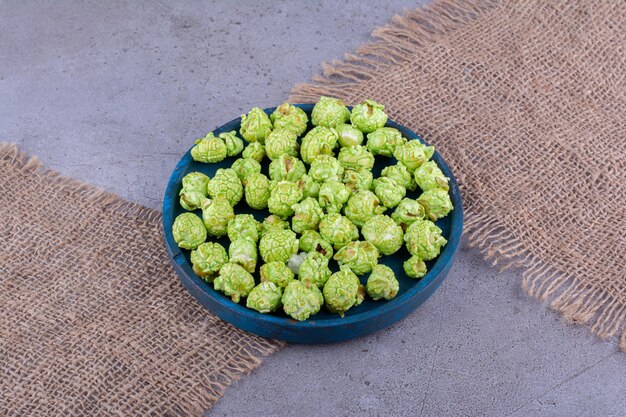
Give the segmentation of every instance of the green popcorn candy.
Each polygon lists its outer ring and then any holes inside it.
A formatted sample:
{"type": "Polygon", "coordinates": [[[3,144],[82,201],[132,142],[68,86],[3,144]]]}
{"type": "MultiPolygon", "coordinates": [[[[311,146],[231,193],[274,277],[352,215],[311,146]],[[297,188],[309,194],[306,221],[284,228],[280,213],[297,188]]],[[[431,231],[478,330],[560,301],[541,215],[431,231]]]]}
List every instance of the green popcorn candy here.
{"type": "Polygon", "coordinates": [[[415,181],[423,191],[428,191],[432,189],[439,188],[448,191],[449,189],[449,178],[445,176],[441,170],[434,161],[429,161],[424,163],[414,171],[414,177],[415,181]]]}
{"type": "Polygon", "coordinates": [[[276,108],[276,110],[271,114],[270,118],[275,129],[285,129],[291,131],[298,136],[302,135],[306,131],[308,120],[306,112],[300,108],[292,105],[288,103],[284,103],[276,108]]]}
{"type": "Polygon", "coordinates": [[[177,216],[172,226],[172,233],[175,240],[179,247],[191,250],[195,249],[206,240],[207,234],[207,230],[199,217],[192,213],[184,213],[177,216]]]}
{"type": "Polygon", "coordinates": [[[403,268],[407,276],[415,279],[422,278],[427,273],[427,268],[425,263],[420,257],[413,255],[403,263],[403,268]]]}
{"type": "Polygon", "coordinates": [[[292,230],[297,233],[301,234],[306,230],[313,229],[317,229],[320,221],[324,213],[317,200],[311,197],[308,197],[292,207],[294,214],[292,218],[292,230]]]}
{"type": "Polygon", "coordinates": [[[277,159],[284,154],[288,154],[295,157],[298,156],[298,146],[296,134],[289,130],[283,129],[276,129],[270,133],[266,139],[265,146],[265,150],[266,154],[271,161],[277,159]]]}
{"type": "Polygon", "coordinates": [[[207,186],[209,182],[209,177],[200,172],[191,172],[183,177],[181,190],[179,194],[180,198],[180,205],[186,210],[192,211],[198,209],[207,196],[207,186]]]}
{"type": "Polygon", "coordinates": [[[240,133],[248,143],[257,142],[264,144],[266,138],[272,130],[272,123],[266,113],[261,108],[255,107],[246,115],[241,115],[241,122],[240,133]]]}
{"type": "Polygon", "coordinates": [[[379,252],[371,242],[365,241],[355,241],[350,243],[338,250],[333,259],[337,261],[340,266],[343,265],[349,267],[352,272],[357,275],[363,275],[371,271],[378,262],[379,252]]]}
{"type": "Polygon", "coordinates": [[[228,222],[235,217],[233,208],[225,198],[217,197],[217,198],[205,200],[202,205],[202,218],[207,231],[209,235],[219,237],[227,234],[228,222]]]}
{"type": "Polygon", "coordinates": [[[270,178],[274,181],[280,181],[284,180],[289,181],[297,181],[303,177],[306,172],[306,168],[303,162],[296,157],[288,154],[284,154],[272,161],[269,166],[269,172],[270,178]]]}
{"type": "Polygon", "coordinates": [[[254,288],[248,295],[246,302],[246,306],[261,313],[269,313],[277,310],[281,306],[282,289],[274,284],[273,282],[262,282],[254,288]]]}
{"type": "Polygon", "coordinates": [[[397,146],[394,152],[394,157],[412,173],[420,166],[432,157],[435,148],[431,146],[426,146],[417,140],[412,140],[400,146],[397,146]]]}
{"type": "Polygon", "coordinates": [[[240,154],[244,148],[244,144],[242,140],[236,135],[236,131],[232,130],[234,131],[219,133],[218,137],[222,139],[225,143],[227,152],[227,156],[231,157],[240,154]]]}
{"type": "Polygon", "coordinates": [[[388,166],[381,171],[381,176],[387,177],[394,180],[408,190],[413,191],[416,189],[417,185],[413,177],[406,167],[400,164],[388,166]]]}
{"type": "Polygon", "coordinates": [[[308,174],[310,176],[316,181],[320,183],[333,180],[340,181],[342,180],[344,169],[338,160],[332,156],[328,155],[318,155],[311,163],[308,174]]]}
{"type": "Polygon", "coordinates": [[[321,289],[328,280],[332,273],[328,266],[329,264],[329,259],[319,252],[313,251],[308,253],[306,257],[300,266],[298,273],[298,279],[308,287],[312,286],[316,286],[321,289]]]}
{"type": "Polygon", "coordinates": [[[329,213],[320,221],[319,228],[320,235],[327,241],[332,244],[335,249],[338,249],[357,239],[359,234],[356,226],[347,218],[338,213],[329,213]]]}
{"type": "Polygon", "coordinates": [[[365,146],[358,145],[354,146],[341,148],[338,157],[339,162],[345,169],[360,170],[358,169],[370,170],[373,168],[375,160],[374,156],[365,146]]]}
{"type": "Polygon", "coordinates": [[[192,251],[190,257],[193,271],[208,282],[212,282],[214,277],[219,271],[224,264],[228,262],[228,256],[226,251],[223,246],[218,243],[212,242],[205,242],[198,246],[196,250],[192,251]]]}
{"type": "Polygon", "coordinates": [[[267,263],[272,262],[279,262],[286,263],[294,253],[296,254],[299,246],[298,241],[294,232],[290,230],[280,230],[278,231],[271,231],[264,234],[262,236],[259,243],[259,250],[263,261],[267,263]]]}
{"type": "Polygon", "coordinates": [[[374,192],[378,197],[383,205],[388,208],[392,208],[398,205],[402,199],[406,196],[406,188],[392,179],[387,177],[381,177],[374,180],[373,184],[374,192]]]}
{"type": "Polygon", "coordinates": [[[251,208],[259,210],[267,208],[267,203],[270,196],[270,181],[266,176],[260,173],[252,173],[245,177],[243,181],[245,185],[245,201],[251,208]]]}
{"type": "Polygon", "coordinates": [[[250,158],[239,158],[235,160],[231,166],[231,168],[236,174],[242,182],[248,175],[262,172],[261,171],[261,164],[254,159],[250,158]]]}
{"type": "Polygon", "coordinates": [[[387,209],[380,205],[380,200],[372,191],[366,190],[358,190],[349,199],[344,211],[346,216],[351,222],[360,227],[361,227],[370,219],[377,214],[381,214],[387,209]]]}
{"type": "Polygon", "coordinates": [[[374,268],[367,281],[366,288],[368,295],[374,300],[379,300],[383,298],[387,300],[393,299],[397,294],[399,290],[399,283],[392,269],[385,265],[376,265],[374,268]]]}
{"type": "Polygon", "coordinates": [[[387,115],[384,111],[384,106],[372,100],[364,100],[366,101],[355,106],[352,111],[350,119],[353,126],[354,126],[364,133],[369,133],[374,131],[377,129],[384,127],[387,121],[387,115]]]}
{"type": "Polygon", "coordinates": [[[265,148],[261,143],[257,142],[252,142],[247,145],[244,149],[242,153],[242,158],[251,158],[255,160],[260,163],[266,155],[265,148]]]}
{"type": "Polygon", "coordinates": [[[335,180],[326,182],[321,185],[318,199],[319,201],[320,207],[326,211],[326,213],[340,213],[342,208],[348,201],[351,195],[351,191],[346,185],[338,181],[335,180]]]}
{"type": "Polygon", "coordinates": [[[344,173],[343,181],[348,187],[351,191],[362,190],[369,190],[372,188],[373,180],[373,175],[371,171],[363,169],[356,170],[346,169],[344,173]]]}
{"type": "Polygon", "coordinates": [[[297,280],[293,280],[285,289],[281,300],[284,312],[296,320],[303,321],[320,311],[322,303],[319,291],[316,286],[311,286],[311,288],[307,288],[303,283],[297,280]]]}
{"type": "Polygon", "coordinates": [[[441,249],[448,241],[441,235],[442,230],[429,220],[415,220],[407,229],[404,238],[407,249],[410,253],[424,261],[432,260],[439,255],[441,249]]]}
{"type": "Polygon", "coordinates": [[[314,181],[312,177],[305,173],[297,182],[297,183],[303,194],[303,198],[311,197],[317,199],[319,195],[320,187],[320,183],[314,181]]]}
{"type": "Polygon", "coordinates": [[[340,99],[322,96],[314,107],[311,114],[312,124],[316,126],[331,127],[335,127],[336,125],[345,123],[350,117],[350,111],[340,99]]]}
{"type": "Polygon", "coordinates": [[[334,155],[333,149],[335,148],[338,140],[338,135],[335,129],[321,126],[317,126],[309,131],[302,140],[300,152],[303,161],[307,164],[311,164],[318,155],[334,155]]]}
{"type": "Polygon", "coordinates": [[[309,253],[314,252],[318,252],[323,256],[328,259],[332,258],[334,252],[331,244],[323,238],[317,231],[313,230],[304,230],[299,240],[299,248],[303,251],[309,253]]]}
{"type": "Polygon", "coordinates": [[[280,218],[280,217],[272,214],[264,219],[261,225],[260,235],[261,237],[270,232],[274,231],[278,231],[285,230],[289,229],[289,222],[280,218]]]}
{"type": "Polygon", "coordinates": [[[261,282],[271,282],[280,287],[281,288],[285,288],[290,282],[294,280],[294,273],[282,262],[275,261],[273,262],[266,263],[260,267],[260,276],[261,282]]]}
{"type": "Polygon", "coordinates": [[[365,240],[371,242],[378,250],[382,255],[391,255],[399,250],[404,242],[402,229],[390,216],[382,215],[376,215],[369,219],[362,227],[361,232],[365,240]]]}
{"type": "Polygon", "coordinates": [[[418,203],[423,206],[427,217],[433,221],[446,216],[449,212],[453,210],[453,206],[447,190],[438,188],[434,188],[424,192],[416,199],[418,203]]]}
{"type": "Polygon", "coordinates": [[[214,288],[216,290],[224,292],[225,295],[230,296],[232,301],[239,304],[240,299],[247,296],[251,292],[255,285],[253,276],[238,264],[229,262],[222,266],[218,275],[213,282],[214,288]]]}
{"type": "Polygon", "coordinates": [[[381,127],[372,132],[367,135],[367,148],[375,155],[379,155],[389,157],[393,156],[395,149],[400,146],[406,143],[407,139],[402,136],[401,132],[394,128],[388,127],[381,127]]]}
{"type": "Polygon", "coordinates": [[[259,222],[250,214],[238,214],[228,222],[227,231],[228,236],[231,242],[240,239],[249,239],[257,243],[259,239],[259,233],[261,226],[259,222]]]}
{"type": "Polygon", "coordinates": [[[211,163],[219,162],[225,159],[227,155],[227,147],[223,140],[214,136],[212,132],[207,134],[204,138],[196,140],[194,146],[191,150],[191,155],[194,160],[198,162],[211,163]]]}
{"type": "Polygon", "coordinates": [[[250,239],[244,238],[231,241],[229,247],[229,262],[241,265],[244,269],[250,273],[254,273],[258,258],[256,243],[250,239]]]}
{"type": "Polygon", "coordinates": [[[208,195],[212,198],[225,198],[233,207],[240,201],[243,196],[243,186],[236,172],[230,168],[219,168],[212,180],[210,180],[207,187],[208,195]]]}
{"type": "Polygon", "coordinates": [[[416,200],[408,198],[404,198],[399,204],[396,208],[394,212],[391,216],[394,221],[405,230],[411,224],[417,220],[425,218],[425,211],[423,207],[416,200]]]}
{"type": "Polygon", "coordinates": [[[293,206],[301,200],[302,196],[302,192],[296,183],[289,181],[278,181],[270,184],[270,197],[268,200],[268,210],[273,214],[277,215],[282,218],[286,218],[294,214],[293,206]]]}
{"type": "Polygon", "coordinates": [[[361,303],[364,297],[364,290],[357,276],[347,266],[342,266],[339,271],[331,275],[323,288],[323,296],[325,301],[325,305],[329,312],[334,313],[338,313],[342,318],[346,311],[352,307],[361,303]]]}
{"type": "Polygon", "coordinates": [[[334,127],[338,134],[338,141],[341,147],[348,147],[361,145],[364,139],[364,135],[360,130],[349,124],[340,124],[334,127]]]}

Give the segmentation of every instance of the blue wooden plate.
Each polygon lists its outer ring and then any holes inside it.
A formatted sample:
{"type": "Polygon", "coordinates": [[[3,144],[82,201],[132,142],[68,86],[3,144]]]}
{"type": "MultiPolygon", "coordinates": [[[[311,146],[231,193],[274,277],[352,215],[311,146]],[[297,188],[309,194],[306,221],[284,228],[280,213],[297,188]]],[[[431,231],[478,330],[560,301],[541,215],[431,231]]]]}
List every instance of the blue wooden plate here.
{"type": "MultiPolygon", "coordinates": [[[[172,235],[172,225],[175,217],[185,211],[180,207],[178,197],[183,178],[188,172],[201,171],[212,178],[218,168],[230,167],[236,158],[228,158],[220,163],[208,164],[195,162],[188,151],[181,159],[172,173],[164,197],[162,220],[166,245],[169,257],[180,279],[188,290],[202,305],[222,319],[244,330],[265,337],[296,343],[327,343],[347,340],[375,332],[392,324],[405,317],[430,297],[443,281],[451,266],[460,242],[463,222],[462,202],[457,183],[448,166],[436,151],[432,158],[450,180],[450,194],[454,209],[448,216],[436,222],[448,242],[437,259],[427,262],[428,272],[421,280],[411,279],[404,274],[402,263],[410,256],[404,247],[393,255],[381,258],[380,262],[393,268],[400,285],[399,295],[389,301],[374,301],[368,298],[360,305],[347,311],[343,318],[323,310],[303,323],[293,320],[281,311],[273,314],[261,314],[244,306],[245,300],[237,304],[197,276],[192,270],[189,251],[179,249],[172,235]]],[[[261,222],[270,213],[249,208],[243,199],[235,208],[236,213],[251,213],[261,222]]],[[[376,178],[384,167],[397,162],[394,158],[377,157],[373,172],[376,178]]],[[[424,141],[413,132],[405,127],[389,120],[387,126],[397,128],[407,139],[424,141]]],[[[241,119],[237,118],[213,131],[214,135],[232,130],[239,131],[241,119]]],[[[298,104],[310,117],[313,104],[298,104]]],[[[228,237],[216,239],[209,237],[228,248],[228,237]]],[[[268,175],[269,162],[266,158],[262,164],[263,172],[268,175]]],[[[413,192],[407,191],[407,197],[418,198],[420,190],[413,192]]],[[[264,109],[270,115],[276,108],[264,109]]],[[[364,285],[367,279],[366,275],[360,278],[364,285]]],[[[389,209],[385,214],[392,214],[389,209]]],[[[257,272],[255,279],[259,280],[257,272]]]]}

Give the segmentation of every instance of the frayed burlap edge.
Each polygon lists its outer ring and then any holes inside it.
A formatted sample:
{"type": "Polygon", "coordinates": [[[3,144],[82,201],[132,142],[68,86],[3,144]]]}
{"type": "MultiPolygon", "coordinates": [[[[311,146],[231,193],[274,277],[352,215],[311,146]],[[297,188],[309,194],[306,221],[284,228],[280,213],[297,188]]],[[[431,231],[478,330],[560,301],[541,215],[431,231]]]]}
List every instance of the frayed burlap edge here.
{"type": "MultiPolygon", "coordinates": [[[[358,48],[355,53],[346,53],[342,61],[336,60],[330,64],[322,63],[322,75],[314,75],[311,83],[298,84],[292,90],[288,100],[293,103],[315,102],[321,96],[350,97],[358,92],[361,83],[373,79],[391,69],[412,62],[408,58],[411,52],[486,16],[499,6],[500,2],[489,0],[474,0],[464,1],[437,0],[422,8],[406,11],[401,15],[394,16],[390,23],[373,31],[371,35],[375,40],[358,48]]],[[[548,301],[551,308],[561,313],[569,323],[590,325],[591,332],[605,340],[618,335],[620,348],[626,352],[626,303],[603,290],[558,270],[542,260],[507,230],[499,220],[470,204],[465,211],[466,219],[464,233],[470,245],[478,248],[485,258],[501,270],[516,267],[523,269],[522,286],[529,295],[541,301],[548,301]]]]}

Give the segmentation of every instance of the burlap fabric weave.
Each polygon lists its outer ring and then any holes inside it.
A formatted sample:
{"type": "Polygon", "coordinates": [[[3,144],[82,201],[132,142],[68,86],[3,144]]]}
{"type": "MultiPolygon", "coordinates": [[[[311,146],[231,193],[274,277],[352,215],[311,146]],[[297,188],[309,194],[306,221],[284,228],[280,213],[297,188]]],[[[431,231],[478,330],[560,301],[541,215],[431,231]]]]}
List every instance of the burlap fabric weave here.
{"type": "Polygon", "coordinates": [[[523,286],[531,295],[547,301],[572,322],[589,323],[593,332],[605,339],[619,334],[622,349],[626,349],[626,13],[624,1],[601,0],[557,1],[533,0],[494,2],[476,0],[454,2],[443,0],[394,18],[390,24],[374,31],[375,41],[346,56],[344,61],[323,66],[323,74],[292,90],[291,102],[312,102],[322,95],[341,97],[351,104],[370,97],[385,104],[389,114],[436,145],[460,180],[467,213],[466,232],[470,242],[480,248],[496,265],[524,267],[523,286]]]}
{"type": "Polygon", "coordinates": [[[277,350],[280,344],[239,331],[206,311],[189,296],[174,274],[164,248],[159,213],[122,200],[113,195],[42,169],[37,161],[20,154],[15,146],[0,144],[0,319],[0,416],[99,416],[198,415],[216,401],[230,383],[259,365],[261,357],[277,350]]]}

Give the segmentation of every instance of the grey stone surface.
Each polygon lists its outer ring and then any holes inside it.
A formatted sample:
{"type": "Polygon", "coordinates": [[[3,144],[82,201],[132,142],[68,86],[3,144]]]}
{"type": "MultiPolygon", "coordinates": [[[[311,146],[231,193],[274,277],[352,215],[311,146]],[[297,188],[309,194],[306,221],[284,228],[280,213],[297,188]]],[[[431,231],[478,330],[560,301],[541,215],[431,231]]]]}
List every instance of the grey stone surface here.
{"type": "MultiPolygon", "coordinates": [[[[15,142],[59,172],[100,186],[148,206],[158,208],[171,169],[196,138],[254,106],[272,105],[284,101],[292,84],[309,80],[321,62],[339,58],[368,39],[370,30],[406,8],[424,3],[399,0],[372,3],[351,0],[340,2],[166,2],[116,0],[104,2],[0,2],[0,140],[15,142]]],[[[464,246],[445,284],[425,305],[401,323],[378,334],[342,344],[323,346],[291,346],[266,360],[263,366],[231,387],[207,416],[309,416],[324,415],[357,416],[466,416],[471,415],[508,416],[626,416],[626,358],[613,343],[598,341],[584,328],[567,325],[549,309],[528,298],[520,288],[519,270],[498,274],[474,251],[464,246]]]]}

